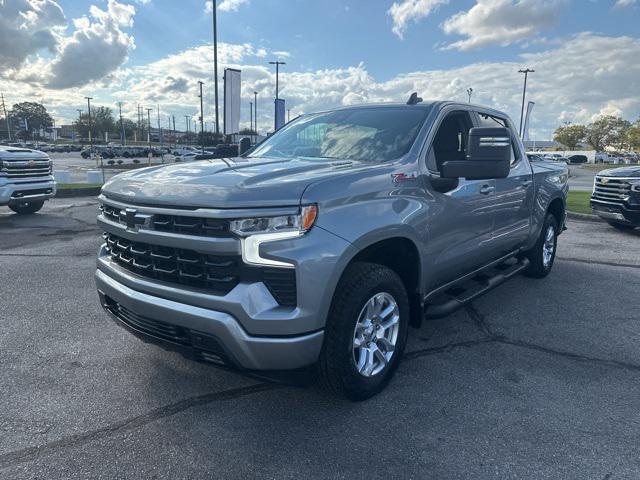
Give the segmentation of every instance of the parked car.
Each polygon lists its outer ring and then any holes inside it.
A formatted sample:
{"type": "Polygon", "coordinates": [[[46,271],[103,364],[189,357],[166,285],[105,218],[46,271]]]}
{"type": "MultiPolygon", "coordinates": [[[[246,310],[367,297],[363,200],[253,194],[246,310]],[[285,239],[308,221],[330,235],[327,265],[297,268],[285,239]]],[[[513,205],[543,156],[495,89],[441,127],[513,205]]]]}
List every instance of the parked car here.
{"type": "Polygon", "coordinates": [[[618,164],[622,162],[621,158],[618,154],[605,152],[597,152],[595,156],[595,163],[614,164],[618,164]]]}
{"type": "Polygon", "coordinates": [[[568,157],[568,162],[566,163],[573,164],[580,164],[587,163],[588,161],[588,157],[584,155],[579,154],[575,154],[568,157]]]}
{"type": "Polygon", "coordinates": [[[184,155],[193,153],[194,154],[199,153],[200,149],[190,146],[180,146],[172,151],[172,154],[177,157],[184,155]]]}
{"type": "Polygon", "coordinates": [[[302,116],[290,122],[243,157],[147,168],[115,176],[103,187],[98,223],[106,238],[97,258],[96,284],[102,306],[117,323],[139,337],[198,360],[250,370],[295,369],[315,364],[324,383],[333,391],[355,400],[367,399],[384,388],[398,368],[411,326],[419,326],[424,316],[439,317],[451,312],[520,272],[542,279],[552,270],[558,237],[564,227],[568,166],[550,162],[529,162],[513,123],[504,112],[462,103],[444,102],[417,103],[415,93],[409,103],[350,107],[302,116]]]}
{"type": "Polygon", "coordinates": [[[596,175],[590,203],[593,213],[597,215],[619,230],[629,230],[640,226],[640,167],[623,167],[613,169],[603,170],[596,175]]]}
{"type": "Polygon", "coordinates": [[[56,192],[56,183],[52,175],[52,163],[48,155],[42,151],[4,146],[0,146],[0,206],[7,206],[17,214],[33,214],[41,209],[46,200],[54,196],[56,192]]]}
{"type": "Polygon", "coordinates": [[[526,154],[530,162],[540,162],[547,161],[546,159],[537,154],[529,153],[526,154]]]}

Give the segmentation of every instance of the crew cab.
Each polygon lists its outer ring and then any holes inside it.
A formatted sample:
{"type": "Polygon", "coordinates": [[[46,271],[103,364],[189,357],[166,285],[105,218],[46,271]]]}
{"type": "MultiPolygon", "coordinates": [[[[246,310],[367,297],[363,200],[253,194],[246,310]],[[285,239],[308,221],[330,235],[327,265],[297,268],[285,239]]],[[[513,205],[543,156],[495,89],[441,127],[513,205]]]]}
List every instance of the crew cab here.
{"type": "Polygon", "coordinates": [[[298,117],[241,157],[197,161],[190,164],[152,167],[117,175],[102,188],[98,221],[106,239],[99,252],[95,277],[100,301],[112,319],[138,337],[197,360],[249,370],[286,370],[314,366],[328,388],[353,400],[364,400],[383,389],[399,365],[411,326],[419,326],[424,317],[444,316],[520,272],[540,279],[552,270],[558,237],[564,228],[568,173],[566,165],[542,161],[530,163],[513,124],[505,113],[485,107],[451,102],[422,102],[414,93],[407,104],[357,105],[298,117]]]}
{"type": "Polygon", "coordinates": [[[600,171],[595,177],[590,203],[593,212],[614,227],[620,230],[630,230],[640,226],[640,166],[633,167],[622,167],[600,171]]]}
{"type": "Polygon", "coordinates": [[[52,174],[52,162],[46,153],[35,150],[14,147],[0,146],[0,206],[7,206],[17,214],[31,214],[40,210],[46,200],[54,196],[56,192],[56,184],[52,174]]]}

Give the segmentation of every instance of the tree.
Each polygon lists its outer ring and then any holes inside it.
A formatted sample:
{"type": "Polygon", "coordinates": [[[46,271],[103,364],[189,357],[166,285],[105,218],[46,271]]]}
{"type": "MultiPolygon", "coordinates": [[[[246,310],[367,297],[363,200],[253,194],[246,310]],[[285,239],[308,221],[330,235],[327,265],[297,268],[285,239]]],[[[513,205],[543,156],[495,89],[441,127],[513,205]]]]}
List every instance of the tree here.
{"type": "MultiPolygon", "coordinates": [[[[98,107],[91,110],[91,129],[93,140],[103,140],[105,132],[112,134],[115,132],[119,136],[119,131],[116,127],[111,108],[105,107],[98,107]]],[[[89,114],[81,114],[79,118],[74,123],[74,127],[82,138],[88,138],[89,134],[89,114]]]]}
{"type": "Polygon", "coordinates": [[[12,105],[13,106],[9,113],[10,120],[15,126],[25,120],[27,121],[28,130],[21,136],[27,139],[31,137],[32,132],[37,132],[41,129],[51,127],[53,124],[53,119],[42,104],[35,102],[23,102],[12,105]]]}
{"type": "Polygon", "coordinates": [[[245,128],[241,130],[240,129],[239,134],[244,135],[257,135],[257,132],[256,134],[255,130],[249,128],[245,128]]]}
{"type": "Polygon", "coordinates": [[[636,150],[640,150],[640,119],[627,129],[626,133],[626,137],[625,141],[632,149],[636,150]]]}
{"type": "Polygon", "coordinates": [[[222,134],[217,135],[213,132],[207,131],[202,132],[198,132],[197,137],[197,141],[198,145],[210,146],[214,146],[222,142],[222,134]]]}
{"type": "Polygon", "coordinates": [[[603,151],[605,147],[610,146],[619,149],[623,148],[625,144],[626,132],[630,126],[630,122],[619,117],[609,115],[602,117],[589,125],[586,130],[585,139],[589,145],[597,151],[603,151]]]}
{"type": "Polygon", "coordinates": [[[557,128],[554,133],[554,140],[565,146],[569,149],[574,150],[580,142],[584,140],[586,132],[585,126],[581,125],[569,125],[567,126],[562,126],[557,128]]]}

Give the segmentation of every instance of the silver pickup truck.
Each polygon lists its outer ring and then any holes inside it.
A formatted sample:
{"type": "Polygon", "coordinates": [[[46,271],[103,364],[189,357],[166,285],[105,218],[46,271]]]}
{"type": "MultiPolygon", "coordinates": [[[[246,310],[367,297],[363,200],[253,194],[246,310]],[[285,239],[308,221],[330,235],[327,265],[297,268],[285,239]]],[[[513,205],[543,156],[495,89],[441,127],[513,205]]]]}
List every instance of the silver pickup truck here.
{"type": "Polygon", "coordinates": [[[56,192],[56,184],[52,174],[52,162],[46,153],[30,149],[0,146],[0,206],[7,206],[17,214],[31,214],[40,210],[46,200],[54,196],[56,192]]]}
{"type": "Polygon", "coordinates": [[[568,171],[566,165],[549,162],[530,163],[510,119],[504,113],[484,107],[448,102],[419,103],[415,97],[407,104],[365,105],[306,115],[292,121],[261,144],[240,157],[142,169],[113,177],[102,189],[99,222],[105,240],[97,260],[96,283],[102,305],[113,319],[138,337],[198,360],[250,370],[281,370],[315,366],[326,386],[354,400],[366,399],[384,388],[399,364],[411,325],[418,327],[425,317],[444,316],[520,272],[533,277],[546,277],[554,262],[557,238],[564,226],[568,171]]]}

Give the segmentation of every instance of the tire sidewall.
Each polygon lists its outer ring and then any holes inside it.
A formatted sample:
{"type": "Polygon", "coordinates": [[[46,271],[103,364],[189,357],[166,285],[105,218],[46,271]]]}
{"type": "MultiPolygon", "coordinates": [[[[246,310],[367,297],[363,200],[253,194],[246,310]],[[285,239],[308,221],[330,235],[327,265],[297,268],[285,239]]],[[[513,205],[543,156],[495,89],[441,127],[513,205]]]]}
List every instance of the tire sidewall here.
{"type": "Polygon", "coordinates": [[[344,389],[351,398],[362,399],[370,397],[381,390],[390,380],[398,366],[407,341],[408,332],[409,306],[406,292],[400,278],[392,271],[384,267],[380,267],[385,272],[379,281],[373,281],[375,269],[368,277],[366,281],[357,286],[346,304],[336,305],[332,312],[332,320],[340,322],[338,329],[339,333],[335,353],[338,358],[335,359],[340,369],[340,376],[344,389]],[[387,367],[382,371],[371,377],[365,377],[358,372],[353,358],[353,337],[356,324],[360,314],[366,303],[375,295],[384,292],[390,294],[398,305],[400,316],[398,336],[393,356],[387,367]]]}
{"type": "Polygon", "coordinates": [[[557,250],[558,241],[558,225],[556,220],[553,215],[548,215],[546,216],[539,242],[539,245],[537,245],[539,261],[540,261],[540,268],[546,273],[550,272],[554,264],[557,250]],[[550,263],[546,266],[544,265],[543,256],[543,250],[547,232],[550,225],[552,225],[554,229],[554,243],[553,254],[550,263]]]}

